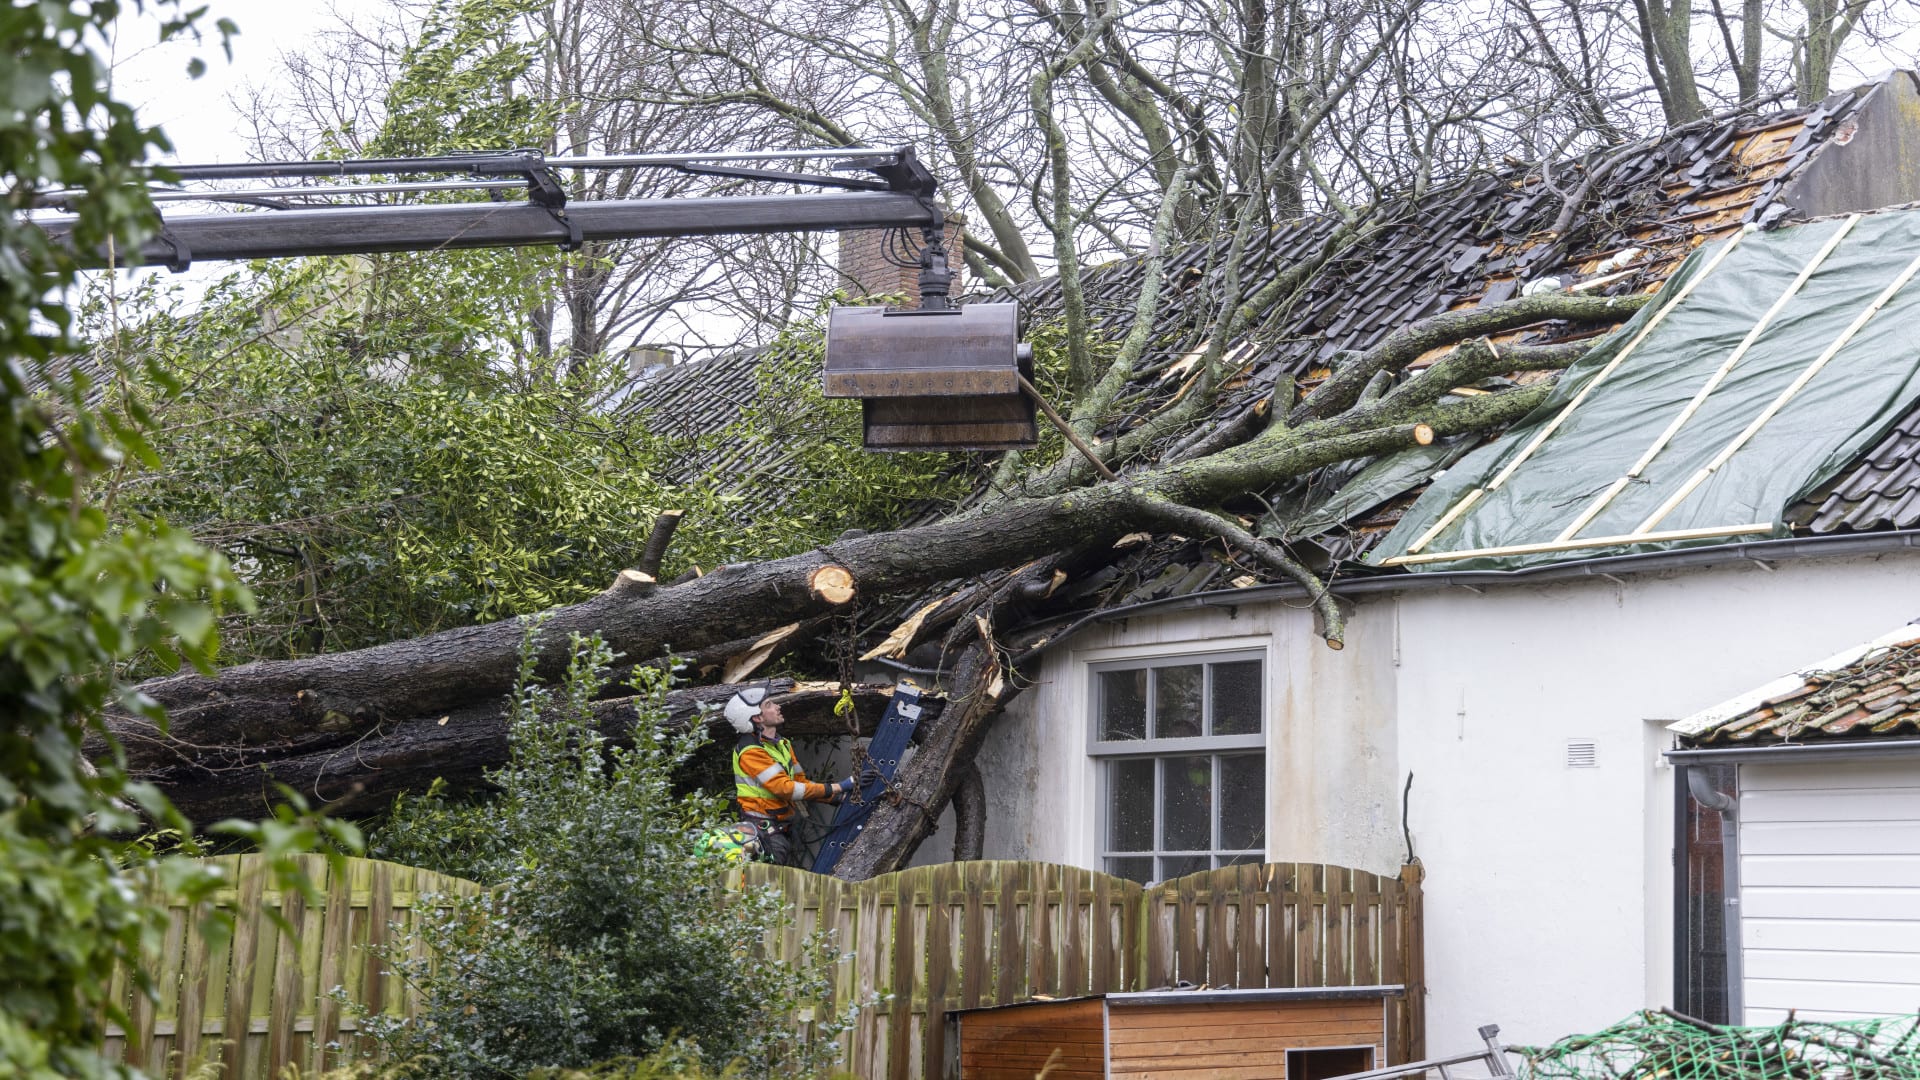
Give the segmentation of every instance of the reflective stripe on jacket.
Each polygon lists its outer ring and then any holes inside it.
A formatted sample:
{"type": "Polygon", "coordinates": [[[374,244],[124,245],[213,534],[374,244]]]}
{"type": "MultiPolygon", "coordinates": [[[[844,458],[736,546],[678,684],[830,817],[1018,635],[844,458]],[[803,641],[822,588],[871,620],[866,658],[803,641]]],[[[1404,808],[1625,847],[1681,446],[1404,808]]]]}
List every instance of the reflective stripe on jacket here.
{"type": "Polygon", "coordinates": [[[832,788],[828,785],[810,782],[796,760],[791,742],[785,739],[768,742],[753,734],[740,740],[733,754],[733,765],[736,797],[743,812],[783,820],[794,815],[793,805],[803,800],[826,801],[831,797],[832,788]]]}

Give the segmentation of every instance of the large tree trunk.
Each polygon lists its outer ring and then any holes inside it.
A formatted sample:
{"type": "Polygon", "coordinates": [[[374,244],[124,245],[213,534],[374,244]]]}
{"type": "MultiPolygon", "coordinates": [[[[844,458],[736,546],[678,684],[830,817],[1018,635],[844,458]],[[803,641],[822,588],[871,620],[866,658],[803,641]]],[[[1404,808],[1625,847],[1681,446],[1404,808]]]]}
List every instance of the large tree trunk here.
{"type": "MultiPolygon", "coordinates": [[[[332,813],[355,816],[382,812],[398,794],[423,791],[438,778],[459,789],[480,785],[484,771],[503,765],[508,759],[508,726],[504,699],[493,699],[434,715],[384,723],[361,734],[248,746],[205,747],[184,742],[176,736],[124,718],[116,723],[117,734],[140,763],[132,778],[160,786],[189,820],[205,825],[229,817],[259,818],[270,811],[282,784],[332,813]]],[[[871,735],[892,694],[890,685],[854,686],[856,708],[850,720],[833,712],[841,692],[837,684],[795,682],[782,678],[771,681],[788,719],[787,731],[798,736],[871,735]]],[[[727,723],[712,713],[737,687],[722,685],[686,688],[667,695],[665,724],[674,730],[704,723],[715,742],[731,743],[736,736],[727,723]]],[[[599,731],[617,745],[629,745],[639,719],[633,697],[596,701],[592,707],[599,731]]],[[[937,717],[941,702],[933,701],[927,715],[937,717]]]]}
{"type": "MultiPolygon", "coordinates": [[[[567,662],[570,634],[598,633],[625,658],[641,659],[752,640],[777,627],[843,608],[852,595],[816,587],[821,578],[851,578],[853,589],[883,595],[989,570],[1100,536],[1119,536],[1125,524],[1103,514],[1102,506],[1115,501],[1087,492],[1011,505],[987,518],[945,522],[917,529],[868,535],[792,557],[757,564],[728,566],[673,588],[646,588],[625,579],[592,600],[549,612],[538,631],[539,675],[555,678],[567,662]]],[[[248,746],[291,740],[331,741],[342,734],[367,732],[384,722],[441,715],[470,703],[500,698],[512,688],[526,625],[510,619],[333,655],[241,665],[207,676],[188,674],[147,681],[139,689],[167,709],[174,731],[183,741],[212,746],[248,746]]]]}

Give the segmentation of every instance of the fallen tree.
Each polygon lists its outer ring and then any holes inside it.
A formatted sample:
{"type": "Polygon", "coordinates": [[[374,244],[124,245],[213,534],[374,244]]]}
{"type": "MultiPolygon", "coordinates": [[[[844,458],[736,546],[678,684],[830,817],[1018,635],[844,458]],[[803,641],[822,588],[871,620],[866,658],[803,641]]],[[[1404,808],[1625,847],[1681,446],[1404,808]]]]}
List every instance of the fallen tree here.
{"type": "MultiPolygon", "coordinates": [[[[925,526],[848,537],[792,557],[732,566],[664,586],[643,570],[627,571],[598,597],[544,615],[535,645],[544,677],[562,670],[574,634],[598,633],[629,663],[653,662],[671,652],[718,662],[757,653],[760,661],[861,598],[898,598],[958,578],[976,582],[894,635],[895,656],[938,639],[945,710],[923,722],[920,745],[837,872],[855,879],[897,868],[909,857],[971,774],[972,760],[994,716],[1017,691],[1021,642],[1001,640],[1012,627],[1029,622],[1064,577],[1132,531],[1162,529],[1214,540],[1271,574],[1301,582],[1321,613],[1321,632],[1332,648],[1342,644],[1343,618],[1327,587],[1283,548],[1252,533],[1230,509],[1235,500],[1334,464],[1503,427],[1534,409],[1553,389],[1550,377],[1467,396],[1451,393],[1495,377],[1563,368],[1586,344],[1493,347],[1487,337],[1549,322],[1594,326],[1620,322],[1647,298],[1547,294],[1422,319],[1349,360],[1300,400],[1290,383],[1210,436],[1185,439],[1157,459],[1143,440],[1109,442],[1117,477],[1090,482],[1082,463],[1065,458],[1025,488],[925,526]]],[[[149,680],[138,689],[168,711],[167,730],[125,712],[108,720],[137,778],[155,782],[195,820],[258,810],[276,782],[348,811],[375,809],[396,792],[421,788],[437,776],[470,778],[505,757],[504,704],[526,627],[511,619],[343,653],[149,680]]],[[[1252,316],[1230,293],[1229,317],[1222,319],[1190,395],[1209,400],[1222,379],[1224,342],[1252,316]]],[[[798,731],[844,731],[829,707],[838,685],[789,688],[798,731]]],[[[676,692],[674,723],[694,723],[698,708],[732,692],[724,682],[676,692]]],[[[603,723],[616,738],[632,734],[631,702],[615,698],[600,705],[603,723]]],[[[869,725],[884,701],[884,689],[868,688],[859,695],[869,725]]],[[[1075,410],[1076,418],[1105,408],[1096,393],[1075,410]]],[[[1139,351],[1123,349],[1114,366],[1129,373],[1139,351]]],[[[655,569],[665,537],[648,551],[655,569]]],[[[1169,425],[1168,438],[1191,433],[1169,425]]]]}

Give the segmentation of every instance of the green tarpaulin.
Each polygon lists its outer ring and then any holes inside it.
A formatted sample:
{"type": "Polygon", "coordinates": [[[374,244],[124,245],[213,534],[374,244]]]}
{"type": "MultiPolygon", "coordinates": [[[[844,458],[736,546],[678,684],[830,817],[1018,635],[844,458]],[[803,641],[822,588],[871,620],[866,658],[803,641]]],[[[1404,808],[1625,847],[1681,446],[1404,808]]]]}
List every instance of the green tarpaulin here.
{"type": "Polygon", "coordinates": [[[1493,443],[1470,454],[1431,485],[1369,561],[1416,570],[1509,569],[1573,559],[1783,536],[1786,508],[1846,467],[1920,400],[1920,282],[1912,277],[1920,247],[1920,212],[1902,210],[1746,234],[1713,266],[1726,240],[1697,251],[1665,285],[1658,299],[1565,372],[1550,401],[1493,443]],[[1833,348],[1904,273],[1908,280],[1837,349],[1833,348]],[[1649,324],[1653,329],[1609,372],[1605,371],[1649,324]],[[1627,474],[1665,437],[1664,445],[1635,477],[1627,474]],[[1505,549],[1570,543],[1581,546],[1516,552],[1505,549]],[[1801,276],[1805,284],[1781,303],[1801,276]],[[1584,513],[1591,519],[1567,536],[1584,513]],[[1726,368],[1750,336],[1749,348],[1726,368]]]}

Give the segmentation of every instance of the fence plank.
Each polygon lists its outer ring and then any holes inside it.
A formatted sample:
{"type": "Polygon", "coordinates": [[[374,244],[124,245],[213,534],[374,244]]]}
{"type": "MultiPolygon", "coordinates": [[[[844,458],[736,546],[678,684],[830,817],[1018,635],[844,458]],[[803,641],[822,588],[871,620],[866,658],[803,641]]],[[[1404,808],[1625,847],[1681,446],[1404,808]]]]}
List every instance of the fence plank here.
{"type": "Polygon", "coordinates": [[[1174,978],[1199,984],[1205,981],[1200,943],[1201,921],[1198,915],[1198,881],[1190,875],[1175,880],[1172,884],[1179,901],[1176,917],[1172,920],[1176,943],[1174,978]]]}
{"type": "Polygon", "coordinates": [[[1116,934],[1109,894],[1117,880],[1106,874],[1094,873],[1090,875],[1092,898],[1088,945],[1089,990],[1101,992],[1117,984],[1113,973],[1125,971],[1127,943],[1124,926],[1116,934]]]}
{"type": "Polygon", "coordinates": [[[1378,951],[1374,939],[1379,905],[1382,901],[1379,878],[1370,872],[1355,870],[1353,874],[1355,900],[1352,911],[1353,958],[1352,962],[1355,982],[1383,983],[1378,966],[1378,951]]]}
{"type": "Polygon", "coordinates": [[[1262,867],[1251,864],[1237,867],[1237,943],[1233,986],[1244,987],[1266,986],[1265,949],[1259,925],[1262,867]]]}
{"type": "Polygon", "coordinates": [[[1229,931],[1229,924],[1236,921],[1228,914],[1235,898],[1232,884],[1237,880],[1237,869],[1229,867],[1211,872],[1205,879],[1207,951],[1206,974],[1199,982],[1213,986],[1238,986],[1232,952],[1233,943],[1229,931]]]}
{"type": "Polygon", "coordinates": [[[1091,929],[1086,898],[1083,887],[1087,873],[1079,868],[1061,867],[1061,906],[1063,934],[1059,984],[1061,996],[1077,996],[1087,992],[1088,986],[1086,962],[1088,933],[1091,929]]]}
{"type": "Polygon", "coordinates": [[[257,862],[242,866],[231,948],[232,968],[228,981],[221,1035],[225,1044],[223,1059],[226,1077],[233,1080],[246,1076],[244,1070],[256,961],[255,951],[259,940],[266,865],[257,862]]]}
{"type": "Polygon", "coordinates": [[[1058,966],[1054,952],[1057,937],[1054,920],[1055,907],[1052,899],[1058,868],[1055,864],[1030,864],[1022,866],[1028,880],[1030,940],[1028,972],[1028,994],[1060,995],[1056,979],[1058,966]]]}
{"type": "Polygon", "coordinates": [[[1295,986],[1327,986],[1327,868],[1317,863],[1304,863],[1300,869],[1300,889],[1302,893],[1300,935],[1300,979],[1295,986]]]}
{"type": "Polygon", "coordinates": [[[991,863],[973,862],[963,865],[963,876],[965,896],[962,919],[961,984],[961,1008],[973,1008],[980,1006],[991,983],[989,977],[990,933],[984,899],[991,863]]]}
{"type": "MultiPolygon", "coordinates": [[[[880,950],[878,939],[879,903],[877,894],[869,889],[857,890],[855,953],[859,985],[885,994],[879,978],[878,958],[880,950]]],[[[884,1001],[881,1006],[862,1009],[857,1021],[852,1059],[857,1072],[865,1065],[867,1075],[875,1075],[872,1066],[877,1063],[874,1056],[879,1038],[880,1008],[884,1007],[884,1001]]]]}
{"type": "Polygon", "coordinates": [[[1352,897],[1351,871],[1346,867],[1329,866],[1324,870],[1327,896],[1323,919],[1325,948],[1325,964],[1322,985],[1356,985],[1349,963],[1348,937],[1351,929],[1352,897]]]}
{"type": "Polygon", "coordinates": [[[280,913],[286,925],[279,928],[275,943],[273,979],[269,989],[265,1054],[262,1065],[294,1060],[292,1052],[298,991],[301,979],[298,931],[305,919],[305,900],[298,890],[282,889],[280,913]]]}
{"type": "Polygon", "coordinates": [[[893,875],[893,910],[892,983],[895,999],[889,1027],[889,1076],[908,1076],[911,1058],[911,1040],[916,993],[915,959],[923,951],[916,932],[916,908],[913,882],[919,871],[907,870],[893,875]]]}
{"type": "Polygon", "coordinates": [[[1272,864],[1267,867],[1268,985],[1275,987],[1290,987],[1294,985],[1295,963],[1294,951],[1296,941],[1293,902],[1295,895],[1295,872],[1292,864],[1272,864]]]}
{"type": "Polygon", "coordinates": [[[175,1051],[179,1056],[179,1072],[183,1074],[198,1065],[202,1056],[201,1038],[206,1017],[222,1011],[213,985],[216,970],[224,986],[224,961],[222,957],[227,944],[223,935],[218,941],[208,941],[206,931],[215,915],[214,904],[202,902],[189,912],[187,943],[185,947],[186,969],[183,977],[181,1008],[176,1024],[175,1051]]]}
{"type": "Polygon", "coordinates": [[[339,1022],[339,1005],[330,997],[331,987],[344,985],[343,960],[350,947],[349,929],[351,912],[351,891],[350,872],[344,867],[329,866],[324,916],[321,921],[317,986],[320,995],[315,1004],[314,1042],[316,1049],[312,1069],[320,1072],[346,1058],[344,1053],[329,1060],[328,1045],[341,1037],[339,1022]]]}
{"type": "Polygon", "coordinates": [[[1402,951],[1405,967],[1403,978],[1408,990],[1403,999],[1407,1016],[1407,1060],[1416,1060],[1425,1057],[1425,998],[1423,941],[1424,937],[1423,868],[1416,862],[1403,867],[1401,878],[1405,899],[1405,916],[1407,923],[1402,939],[1402,951]]]}
{"type": "Polygon", "coordinates": [[[997,901],[995,915],[996,928],[997,982],[992,1004],[1006,1004],[1019,999],[1020,979],[1024,971],[1024,951],[1021,947],[1022,936],[1017,895],[1019,880],[1017,863],[1003,861],[995,863],[995,872],[998,879],[997,901]]]}
{"type": "Polygon", "coordinates": [[[956,881],[955,864],[947,863],[929,867],[926,943],[925,996],[926,1006],[921,1028],[923,1045],[920,1075],[930,1077],[939,1075],[945,1065],[945,1024],[938,1021],[949,1006],[949,979],[953,966],[953,955],[949,938],[950,900],[956,881]]]}

